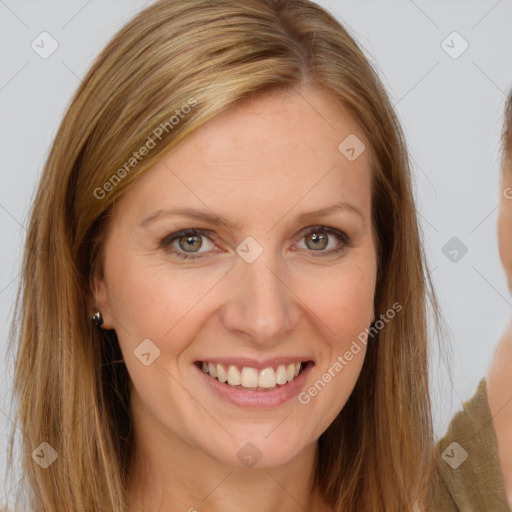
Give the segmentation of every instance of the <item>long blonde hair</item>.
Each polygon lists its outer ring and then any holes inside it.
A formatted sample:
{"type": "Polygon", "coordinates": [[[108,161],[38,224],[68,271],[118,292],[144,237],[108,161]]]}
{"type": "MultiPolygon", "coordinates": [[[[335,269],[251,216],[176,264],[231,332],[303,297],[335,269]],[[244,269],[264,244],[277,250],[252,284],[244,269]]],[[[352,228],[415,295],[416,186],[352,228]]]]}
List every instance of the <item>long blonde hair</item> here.
{"type": "Polygon", "coordinates": [[[413,503],[427,485],[432,465],[433,440],[429,392],[426,313],[428,296],[435,303],[428,277],[414,205],[409,163],[401,129],[381,81],[354,40],[333,16],[309,0],[160,0],[141,12],[119,31],[98,57],[74,97],[61,124],[47,160],[31,211],[11,340],[16,347],[14,395],[17,405],[16,421],[22,430],[22,463],[25,480],[24,491],[34,511],[125,511],[127,502],[126,481],[133,444],[129,405],[130,381],[114,332],[99,333],[90,323],[90,276],[101,272],[102,250],[107,223],[115,202],[183,138],[220,113],[256,93],[311,84],[321,87],[356,118],[371,146],[374,163],[372,182],[372,219],[378,235],[378,277],[374,302],[377,318],[397,302],[403,310],[370,340],[362,371],[348,402],[320,439],[316,480],[326,500],[342,512],[411,511],[413,503]],[[58,453],[58,459],[45,470],[33,461],[32,451],[45,441],[58,453]],[[144,158],[131,163],[133,152],[148,143],[150,135],[156,144],[144,158]],[[168,121],[186,104],[195,106],[175,124],[168,121]],[[158,126],[166,126],[158,140],[153,136],[158,126]]]}

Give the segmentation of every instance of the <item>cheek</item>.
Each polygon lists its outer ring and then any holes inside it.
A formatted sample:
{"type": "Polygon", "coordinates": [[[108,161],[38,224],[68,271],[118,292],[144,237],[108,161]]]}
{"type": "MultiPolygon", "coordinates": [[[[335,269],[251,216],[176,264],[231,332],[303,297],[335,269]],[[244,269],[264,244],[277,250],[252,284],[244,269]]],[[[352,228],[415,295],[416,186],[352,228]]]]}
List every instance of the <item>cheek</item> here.
{"type": "Polygon", "coordinates": [[[178,272],[170,271],[167,265],[151,263],[136,257],[126,259],[110,273],[110,300],[112,315],[115,320],[118,339],[125,363],[136,390],[146,405],[151,404],[156,407],[171,400],[179,408],[174,397],[181,397],[182,389],[178,382],[180,356],[194,338],[204,316],[203,305],[201,301],[215,283],[213,278],[205,279],[186,271],[178,272]]]}
{"type": "Polygon", "coordinates": [[[375,268],[370,258],[368,265],[360,262],[334,272],[319,286],[315,287],[315,295],[311,298],[312,316],[317,318],[315,325],[323,330],[318,339],[320,346],[317,353],[319,364],[309,386],[304,388],[298,398],[300,404],[305,407],[299,409],[303,421],[311,426],[311,436],[318,436],[324,432],[343,408],[353,390],[361,371],[366,353],[366,338],[370,324],[374,317],[374,294],[376,274],[375,268]],[[307,418],[315,415],[319,421],[308,423],[307,418]]]}
{"type": "Polygon", "coordinates": [[[113,292],[110,297],[110,302],[112,306],[112,313],[116,320],[123,328],[125,334],[129,333],[129,337],[135,342],[147,338],[162,339],[170,336],[174,339],[178,338],[184,320],[194,309],[198,309],[201,300],[212,285],[212,278],[185,271],[179,272],[171,272],[165,265],[153,264],[134,258],[121,267],[113,274],[112,287],[113,292]]]}
{"type": "Polygon", "coordinates": [[[374,316],[374,299],[376,272],[373,264],[355,263],[338,271],[333,270],[328,279],[325,279],[321,287],[316,287],[315,297],[311,301],[315,308],[315,314],[320,318],[327,328],[326,339],[330,340],[332,347],[337,349],[342,348],[361,332],[369,326],[374,316]]]}

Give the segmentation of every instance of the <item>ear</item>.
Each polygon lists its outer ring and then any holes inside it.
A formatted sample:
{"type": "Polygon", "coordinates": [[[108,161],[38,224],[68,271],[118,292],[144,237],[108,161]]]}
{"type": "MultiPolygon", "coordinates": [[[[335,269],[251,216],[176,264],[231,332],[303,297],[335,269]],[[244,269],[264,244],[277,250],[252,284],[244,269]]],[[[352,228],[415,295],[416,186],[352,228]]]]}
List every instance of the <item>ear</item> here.
{"type": "Polygon", "coordinates": [[[502,198],[500,204],[497,227],[498,241],[499,254],[502,266],[506,276],[508,284],[508,288],[512,291],[512,239],[511,235],[512,231],[512,201],[502,198]]]}
{"type": "Polygon", "coordinates": [[[512,199],[512,158],[505,158],[502,165],[502,173],[500,183],[500,192],[499,209],[497,227],[499,256],[508,281],[508,288],[512,293],[512,199]]]}
{"type": "Polygon", "coordinates": [[[92,278],[89,299],[90,316],[99,311],[101,312],[103,319],[103,324],[101,328],[106,330],[113,329],[113,325],[111,313],[110,302],[107,285],[103,276],[96,276],[92,278]]]}

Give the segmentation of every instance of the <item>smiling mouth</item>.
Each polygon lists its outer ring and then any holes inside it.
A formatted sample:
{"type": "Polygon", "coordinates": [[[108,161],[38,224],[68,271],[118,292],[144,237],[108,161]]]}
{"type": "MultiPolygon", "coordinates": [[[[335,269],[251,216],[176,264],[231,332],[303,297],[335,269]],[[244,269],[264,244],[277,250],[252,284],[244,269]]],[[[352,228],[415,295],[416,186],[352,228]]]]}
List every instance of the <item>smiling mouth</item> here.
{"type": "Polygon", "coordinates": [[[206,374],[222,383],[237,389],[252,391],[270,391],[283,386],[294,380],[297,376],[301,374],[308,365],[312,365],[313,361],[298,362],[287,364],[282,364],[275,367],[269,367],[259,370],[252,367],[239,367],[235,365],[227,365],[215,362],[199,361],[195,363],[206,374]]]}

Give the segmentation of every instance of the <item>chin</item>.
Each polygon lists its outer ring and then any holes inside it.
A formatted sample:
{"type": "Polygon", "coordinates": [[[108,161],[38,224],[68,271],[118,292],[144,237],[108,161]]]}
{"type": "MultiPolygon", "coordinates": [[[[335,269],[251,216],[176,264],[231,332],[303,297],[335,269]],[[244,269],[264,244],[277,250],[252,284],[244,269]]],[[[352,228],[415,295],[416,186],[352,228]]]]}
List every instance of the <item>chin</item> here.
{"type": "Polygon", "coordinates": [[[290,435],[289,431],[285,431],[285,435],[273,437],[275,433],[268,434],[273,430],[266,427],[265,432],[259,435],[247,435],[235,436],[232,446],[224,447],[222,453],[216,452],[210,455],[214,458],[225,465],[238,468],[257,469],[268,469],[278,467],[288,463],[302,451],[307,447],[300,435],[290,435]],[[300,445],[296,444],[297,441],[300,445]]]}

